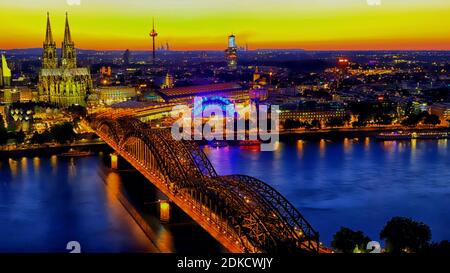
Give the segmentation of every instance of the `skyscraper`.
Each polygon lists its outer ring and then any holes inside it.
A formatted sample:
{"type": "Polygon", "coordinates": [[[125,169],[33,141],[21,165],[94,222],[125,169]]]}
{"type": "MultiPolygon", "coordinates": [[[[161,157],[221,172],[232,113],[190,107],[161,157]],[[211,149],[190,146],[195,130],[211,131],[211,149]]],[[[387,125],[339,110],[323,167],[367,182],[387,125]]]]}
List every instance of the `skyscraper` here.
{"type": "Polygon", "coordinates": [[[228,36],[228,46],[226,50],[225,51],[225,56],[227,61],[228,69],[231,70],[236,70],[237,68],[237,48],[235,38],[236,37],[232,34],[233,35],[228,36]]]}
{"type": "Polygon", "coordinates": [[[56,44],[53,39],[49,15],[47,12],[47,22],[46,35],[43,46],[42,65],[39,75],[38,92],[39,90],[39,100],[41,101],[53,103],[63,108],[73,105],[77,105],[86,106],[86,95],[92,88],[92,81],[88,68],[77,68],[75,45],[71,36],[67,12],[66,15],[64,39],[62,43],[61,54],[61,62],[59,65],[56,50],[56,44]]]}
{"type": "Polygon", "coordinates": [[[125,65],[129,65],[130,63],[130,56],[131,54],[129,49],[126,49],[126,50],[123,55],[123,64],[125,65]]]}

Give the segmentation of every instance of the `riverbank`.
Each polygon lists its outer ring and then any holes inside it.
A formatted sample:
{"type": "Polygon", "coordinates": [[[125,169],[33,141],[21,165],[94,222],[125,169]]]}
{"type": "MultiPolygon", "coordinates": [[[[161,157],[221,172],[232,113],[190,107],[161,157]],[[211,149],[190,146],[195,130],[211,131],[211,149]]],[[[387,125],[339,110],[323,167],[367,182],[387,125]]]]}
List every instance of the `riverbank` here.
{"type": "Polygon", "coordinates": [[[334,128],[315,130],[311,130],[307,131],[303,130],[296,130],[284,131],[280,132],[280,140],[283,141],[301,140],[334,139],[354,138],[363,137],[373,137],[377,136],[380,132],[392,132],[396,131],[413,132],[438,131],[439,132],[446,131],[450,130],[450,127],[418,127],[410,128],[412,127],[392,126],[387,126],[383,127],[378,127],[356,128],[334,128]]]}
{"type": "Polygon", "coordinates": [[[16,147],[12,149],[0,149],[0,158],[7,158],[28,157],[43,156],[63,153],[68,151],[72,148],[75,148],[83,150],[88,150],[94,152],[98,152],[103,150],[107,145],[103,141],[99,140],[98,141],[78,142],[70,144],[48,144],[36,146],[22,146],[16,147]]]}

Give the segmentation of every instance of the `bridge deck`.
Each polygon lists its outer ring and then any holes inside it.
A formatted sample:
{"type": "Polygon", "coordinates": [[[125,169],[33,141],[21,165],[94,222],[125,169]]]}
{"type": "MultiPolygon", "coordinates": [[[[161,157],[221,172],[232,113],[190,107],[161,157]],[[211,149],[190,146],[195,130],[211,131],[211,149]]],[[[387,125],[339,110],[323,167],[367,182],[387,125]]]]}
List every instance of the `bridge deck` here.
{"type": "Polygon", "coordinates": [[[167,184],[159,178],[159,176],[147,169],[131,155],[127,152],[123,150],[112,140],[107,136],[99,132],[96,133],[112,148],[159,189],[163,193],[197,223],[219,242],[224,247],[231,253],[239,253],[243,252],[243,248],[238,241],[233,240],[234,234],[231,234],[228,226],[223,223],[215,221],[218,217],[206,207],[199,203],[192,200],[189,196],[177,195],[173,194],[168,188],[167,184]]]}

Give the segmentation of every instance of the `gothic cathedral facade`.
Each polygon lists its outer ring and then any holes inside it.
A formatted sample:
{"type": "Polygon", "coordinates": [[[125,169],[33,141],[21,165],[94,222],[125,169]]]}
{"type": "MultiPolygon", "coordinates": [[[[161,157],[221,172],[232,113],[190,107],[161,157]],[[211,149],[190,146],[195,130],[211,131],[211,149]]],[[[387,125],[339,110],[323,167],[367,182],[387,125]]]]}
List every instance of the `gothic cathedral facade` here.
{"type": "Polygon", "coordinates": [[[42,66],[39,75],[38,91],[40,101],[52,103],[62,108],[66,108],[73,105],[86,106],[86,101],[87,95],[92,89],[92,79],[88,68],[81,68],[77,67],[76,52],[75,46],[71,37],[67,13],[66,14],[65,29],[64,38],[61,49],[61,62],[58,62],[58,58],[56,48],[56,44],[53,39],[49,16],[47,13],[47,25],[45,41],[43,45],[42,66]]]}

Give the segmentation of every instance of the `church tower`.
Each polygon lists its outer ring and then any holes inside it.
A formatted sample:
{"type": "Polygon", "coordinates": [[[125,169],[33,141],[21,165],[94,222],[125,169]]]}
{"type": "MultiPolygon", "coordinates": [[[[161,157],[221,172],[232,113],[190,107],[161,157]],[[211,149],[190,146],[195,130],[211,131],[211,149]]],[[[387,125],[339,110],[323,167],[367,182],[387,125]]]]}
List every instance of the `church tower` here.
{"type": "Polygon", "coordinates": [[[66,13],[65,29],[64,38],[63,43],[62,41],[61,56],[61,62],[62,68],[76,68],[76,52],[75,48],[74,43],[71,38],[70,29],[68,19],[68,14],[66,13]]]}
{"type": "Polygon", "coordinates": [[[47,69],[52,68],[57,68],[58,62],[56,51],[56,44],[53,39],[50,21],[49,14],[47,11],[47,24],[46,35],[45,40],[43,46],[42,67],[43,68],[47,69]]]}

